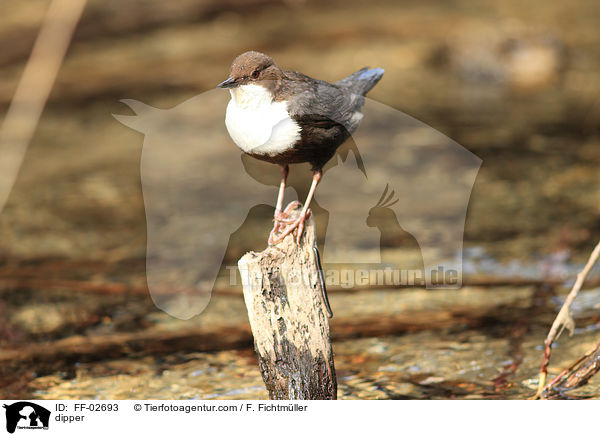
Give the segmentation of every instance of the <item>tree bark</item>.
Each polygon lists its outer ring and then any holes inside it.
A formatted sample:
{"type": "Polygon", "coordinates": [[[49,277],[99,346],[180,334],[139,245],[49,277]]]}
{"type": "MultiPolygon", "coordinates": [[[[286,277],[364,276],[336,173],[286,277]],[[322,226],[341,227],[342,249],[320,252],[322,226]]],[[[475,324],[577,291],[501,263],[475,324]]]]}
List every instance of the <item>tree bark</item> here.
{"type": "MultiPolygon", "coordinates": [[[[307,220],[304,233],[298,245],[295,240],[296,231],[287,236],[284,240],[260,253],[250,252],[243,256],[238,263],[242,279],[244,297],[247,308],[260,370],[271,399],[337,399],[337,386],[326,306],[323,300],[318,264],[313,249],[315,245],[315,228],[312,217],[307,220]]],[[[299,210],[293,210],[290,215],[293,219],[298,216],[299,210]]]]}

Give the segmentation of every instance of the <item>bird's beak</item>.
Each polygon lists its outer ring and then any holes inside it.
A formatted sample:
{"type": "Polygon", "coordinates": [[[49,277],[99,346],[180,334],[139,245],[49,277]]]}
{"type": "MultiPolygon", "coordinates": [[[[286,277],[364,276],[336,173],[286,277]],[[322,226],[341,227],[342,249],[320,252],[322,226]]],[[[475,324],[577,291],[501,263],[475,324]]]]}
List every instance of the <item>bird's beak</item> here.
{"type": "Polygon", "coordinates": [[[229,77],[229,78],[217,85],[217,87],[225,89],[230,88],[237,86],[237,80],[233,77],[229,77]]]}

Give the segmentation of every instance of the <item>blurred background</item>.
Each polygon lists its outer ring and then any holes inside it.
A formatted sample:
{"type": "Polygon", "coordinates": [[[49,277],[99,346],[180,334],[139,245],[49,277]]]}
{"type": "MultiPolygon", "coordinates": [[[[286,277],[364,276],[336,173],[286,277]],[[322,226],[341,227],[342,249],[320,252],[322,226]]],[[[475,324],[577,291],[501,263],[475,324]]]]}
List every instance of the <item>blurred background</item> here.
{"type": "MultiPolygon", "coordinates": [[[[181,0],[175,3],[146,0],[88,0],[7,204],[0,215],[0,396],[4,398],[168,399],[191,398],[267,398],[254,355],[240,287],[219,281],[205,313],[185,322],[159,312],[148,295],[145,278],[146,228],[140,177],[140,158],[144,136],[119,124],[110,114],[133,114],[119,99],[132,98],[165,110],[210,89],[226,78],[232,58],[249,49],[269,53],[280,66],[333,82],[366,65],[385,68],[385,77],[368,96],[410,115],[452,138],[483,160],[470,201],[465,231],[464,286],[461,290],[387,289],[330,289],[330,298],[335,315],[331,325],[341,399],[441,398],[525,398],[535,393],[544,337],[567,291],[600,236],[600,9],[592,2],[458,0],[450,2],[378,1],[181,0]]],[[[50,2],[46,0],[3,0],[0,9],[0,113],[5,115],[50,2]]],[[[597,270],[573,307],[577,328],[573,337],[561,336],[549,370],[555,374],[598,341],[600,290],[597,270]]],[[[265,248],[269,210],[255,221],[256,232],[230,241],[223,265],[233,265],[246,250],[265,248]]],[[[592,380],[578,395],[600,398],[600,383],[592,380]]],[[[392,252],[415,254],[397,245],[392,252]]]]}

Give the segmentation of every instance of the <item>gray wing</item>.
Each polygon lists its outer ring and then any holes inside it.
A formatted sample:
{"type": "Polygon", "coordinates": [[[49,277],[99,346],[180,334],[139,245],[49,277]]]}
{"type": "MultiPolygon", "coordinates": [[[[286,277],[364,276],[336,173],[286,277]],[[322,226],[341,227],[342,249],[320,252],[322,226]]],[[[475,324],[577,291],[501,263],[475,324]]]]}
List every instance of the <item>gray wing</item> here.
{"type": "Polygon", "coordinates": [[[288,108],[291,116],[302,121],[310,121],[313,125],[325,128],[339,124],[351,133],[355,131],[362,117],[361,109],[365,102],[365,96],[355,93],[351,89],[322,81],[309,78],[299,73],[290,74],[286,73],[290,79],[289,86],[300,91],[295,93],[288,101],[288,108]]]}

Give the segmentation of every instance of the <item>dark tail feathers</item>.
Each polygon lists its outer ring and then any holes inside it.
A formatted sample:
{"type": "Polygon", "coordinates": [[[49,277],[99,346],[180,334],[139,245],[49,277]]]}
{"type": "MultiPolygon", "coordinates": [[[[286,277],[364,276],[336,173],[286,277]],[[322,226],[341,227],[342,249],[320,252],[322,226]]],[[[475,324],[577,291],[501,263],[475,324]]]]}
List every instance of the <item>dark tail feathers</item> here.
{"type": "Polygon", "coordinates": [[[384,74],[384,70],[381,68],[370,69],[369,67],[365,67],[337,82],[336,85],[346,88],[357,94],[364,95],[377,84],[384,74]]]}

